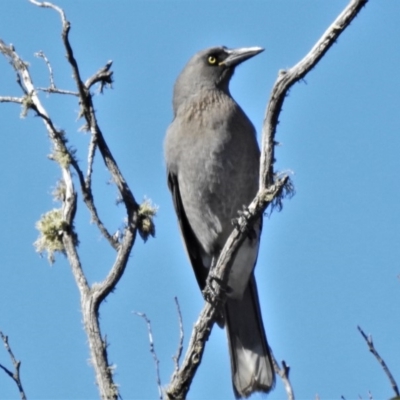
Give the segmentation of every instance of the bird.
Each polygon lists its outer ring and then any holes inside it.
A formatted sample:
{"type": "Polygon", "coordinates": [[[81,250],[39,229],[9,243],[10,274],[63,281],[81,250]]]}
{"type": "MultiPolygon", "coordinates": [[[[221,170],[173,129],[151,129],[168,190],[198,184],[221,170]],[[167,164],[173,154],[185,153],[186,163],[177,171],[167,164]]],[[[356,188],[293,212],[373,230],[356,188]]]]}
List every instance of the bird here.
{"type": "MultiPolygon", "coordinates": [[[[260,153],[253,124],[230,94],[229,83],[238,65],[263,51],[262,47],[246,47],[230,49],[224,46],[217,46],[200,51],[190,59],[176,80],[173,92],[173,120],[167,130],[164,143],[164,151],[167,173],[167,179],[185,248],[201,290],[205,288],[208,275],[234,227],[232,222],[254,198],[258,190],[260,153]]],[[[254,271],[258,253],[262,224],[261,217],[248,232],[246,238],[235,255],[227,285],[227,299],[218,324],[226,328],[230,355],[233,390],[236,398],[246,398],[255,392],[267,393],[274,387],[275,377],[270,349],[267,340],[262,319],[254,271]]]]}

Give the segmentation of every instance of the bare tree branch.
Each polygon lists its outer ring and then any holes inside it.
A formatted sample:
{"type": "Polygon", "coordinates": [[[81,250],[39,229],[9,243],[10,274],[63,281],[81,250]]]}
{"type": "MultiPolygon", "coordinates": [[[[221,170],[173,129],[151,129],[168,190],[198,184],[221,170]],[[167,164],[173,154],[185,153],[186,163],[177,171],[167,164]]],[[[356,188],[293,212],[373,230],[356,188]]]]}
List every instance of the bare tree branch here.
{"type": "Polygon", "coordinates": [[[48,250],[50,261],[55,251],[62,251],[67,257],[80,294],[84,326],[88,339],[91,357],[101,398],[116,400],[119,396],[117,386],[113,380],[113,368],[108,361],[106,340],[102,338],[99,322],[99,308],[101,303],[114,289],[125,270],[138,228],[143,238],[155,233],[152,219],[156,210],[147,202],[139,206],[119,169],[98,125],[92,99],[90,89],[94,84],[99,83],[101,92],[103,87],[112,83],[111,61],[109,62],[84,83],[80,76],[79,68],[69,41],[70,24],[63,10],[51,3],[29,0],[33,5],[52,9],[60,14],[62,25],[62,40],[78,91],[77,93],[57,89],[54,80],[53,70],[47,57],[41,52],[36,54],[46,62],[50,76],[50,87],[44,90],[51,93],[72,94],[78,96],[81,109],[80,115],[85,118],[86,128],[92,133],[88,151],[88,166],[86,178],[75,157],[75,151],[67,146],[67,140],[63,131],[57,129],[41,103],[29,73],[28,66],[17,54],[13,46],[8,46],[0,40],[0,52],[4,54],[15,69],[18,83],[24,94],[22,98],[8,97],[0,97],[2,102],[9,101],[22,104],[24,116],[30,109],[34,111],[43,121],[54,147],[54,151],[51,158],[59,163],[62,174],[62,180],[57,189],[57,198],[62,201],[62,209],[53,211],[46,214],[40,225],[43,229],[50,223],[51,238],[55,243],[49,243],[43,232],[44,238],[37,241],[37,248],[48,250]],[[77,202],[77,196],[74,186],[71,166],[76,172],[82,193],[84,202],[89,210],[92,218],[103,235],[117,252],[115,261],[110,271],[104,280],[91,286],[87,282],[77,250],[78,238],[73,228],[77,202]],[[101,221],[95,206],[92,191],[93,162],[97,147],[117,187],[126,209],[126,224],[120,236],[112,236],[101,221]]]}
{"type": "Polygon", "coordinates": [[[273,88],[267,108],[263,126],[263,143],[261,155],[259,192],[246,211],[238,220],[235,228],[226,243],[212,272],[214,280],[208,279],[204,294],[206,299],[212,299],[211,304],[206,302],[193,330],[188,349],[180,369],[174,372],[166,392],[169,399],[180,399],[185,398],[203,355],[205,343],[208,339],[219,311],[226,301],[226,295],[222,289],[227,282],[230,270],[230,262],[244,239],[247,231],[271,203],[279,205],[285,191],[290,191],[291,185],[288,176],[284,175],[280,177],[275,174],[273,166],[274,162],[275,134],[279,115],[286,95],[290,87],[296,82],[302,79],[318,62],[355,17],[368,0],[352,0],[350,3],[323,35],[307,56],[296,65],[287,71],[281,73],[273,88]],[[216,280],[221,284],[215,284],[216,280]]]}
{"type": "MultiPolygon", "coordinates": [[[[92,361],[96,374],[96,379],[102,399],[118,399],[118,389],[112,378],[113,371],[107,360],[106,342],[102,339],[99,322],[99,308],[102,301],[115,287],[124,272],[136,235],[136,223],[138,206],[115,161],[103,137],[97,122],[92,102],[92,96],[81,80],[78,65],[69,42],[70,25],[63,10],[49,3],[41,3],[31,0],[35,5],[52,8],[60,14],[62,22],[62,38],[67,54],[67,59],[72,68],[74,80],[77,86],[83,115],[90,130],[104,158],[106,165],[114,179],[124,201],[128,215],[128,222],[125,228],[124,235],[121,243],[117,245],[114,239],[108,233],[98,217],[91,192],[91,188],[85,185],[83,174],[76,162],[72,164],[78,175],[84,195],[84,201],[88,204],[93,218],[106,238],[118,251],[116,259],[112,268],[105,280],[101,283],[94,284],[89,290],[80,264],[73,236],[64,233],[63,238],[65,250],[81,295],[81,305],[86,333],[88,335],[92,361]]],[[[76,202],[76,197],[69,191],[71,202],[67,196],[65,206],[76,202]]]]}
{"type": "MultiPolygon", "coordinates": [[[[381,357],[375,348],[371,335],[366,335],[360,326],[357,326],[358,330],[365,340],[368,346],[370,352],[374,355],[378,362],[382,367],[389,380],[396,397],[400,397],[400,393],[396,382],[385,362],[381,357]]],[[[371,395],[370,393],[369,391],[369,395],[371,395]]]]}
{"type": "MultiPolygon", "coordinates": [[[[129,225],[132,224],[135,231],[136,216],[134,215],[138,210],[139,206],[134,197],[120,171],[110,151],[97,122],[95,111],[92,102],[92,97],[88,88],[83,82],[80,75],[79,68],[69,41],[69,33],[71,26],[63,10],[49,2],[39,2],[35,0],[29,0],[34,4],[40,7],[51,8],[59,13],[62,21],[62,38],[67,54],[67,59],[73,71],[73,78],[77,86],[82,109],[81,113],[85,118],[88,128],[92,134],[96,136],[97,144],[102,155],[105,163],[113,178],[114,182],[117,186],[120,192],[126,207],[129,218],[129,225]]],[[[88,84],[93,84],[100,81],[100,78],[104,78],[107,84],[111,76],[108,70],[112,62],[108,62],[104,68],[94,75],[94,77],[88,80],[88,84]]]]}
{"type": "Polygon", "coordinates": [[[55,84],[53,70],[51,65],[48,59],[42,50],[38,52],[34,55],[44,60],[48,68],[49,72],[50,86],[47,88],[37,88],[37,91],[38,90],[50,93],[62,94],[78,96],[78,93],[66,90],[58,89],[55,84]]]}
{"type": "Polygon", "coordinates": [[[351,0],[349,4],[335,20],[305,57],[293,67],[287,70],[280,71],[278,78],[272,90],[263,123],[263,150],[261,155],[260,172],[260,187],[266,187],[274,181],[274,172],[273,167],[274,161],[275,145],[274,140],[280,114],[284,100],[290,88],[297,82],[304,78],[309,71],[316,66],[319,61],[354,19],[369,0],[351,0]]]}
{"type": "Polygon", "coordinates": [[[150,352],[152,355],[155,364],[156,374],[156,378],[159,394],[159,400],[163,400],[163,392],[161,382],[159,367],[159,360],[155,351],[155,350],[152,331],[151,325],[151,321],[150,321],[145,313],[137,312],[135,312],[135,314],[144,319],[146,323],[149,339],[150,348],[150,352]]]}
{"type": "Polygon", "coordinates": [[[14,368],[14,372],[12,372],[1,364],[0,363],[0,368],[2,369],[13,379],[17,386],[19,391],[21,400],[26,400],[26,395],[23,388],[20,375],[20,371],[21,361],[16,360],[8,341],[8,336],[4,335],[2,331],[0,331],[0,338],[1,338],[6,349],[9,355],[14,368]]]}
{"type": "Polygon", "coordinates": [[[286,363],[283,359],[282,363],[282,367],[280,367],[274,356],[272,352],[271,353],[273,366],[275,371],[275,373],[279,375],[282,381],[286,391],[288,400],[294,400],[295,398],[293,389],[289,378],[290,366],[286,364],[286,363]]]}

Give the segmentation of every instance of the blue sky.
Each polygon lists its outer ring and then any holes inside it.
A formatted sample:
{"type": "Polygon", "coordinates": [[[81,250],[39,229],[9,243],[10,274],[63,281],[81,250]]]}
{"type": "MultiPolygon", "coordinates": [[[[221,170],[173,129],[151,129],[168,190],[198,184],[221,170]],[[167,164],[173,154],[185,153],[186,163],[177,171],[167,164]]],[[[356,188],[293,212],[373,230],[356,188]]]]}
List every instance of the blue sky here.
{"type": "MultiPolygon", "coordinates": [[[[356,328],[357,324],[373,336],[375,344],[395,376],[400,381],[399,303],[400,299],[400,156],[399,2],[394,0],[372,0],[313,71],[292,89],[284,104],[277,133],[277,169],[292,171],[297,195],[284,203],[283,211],[266,218],[256,273],[267,336],[277,358],[291,365],[291,379],[297,399],[328,399],[368,397],[369,389],[376,400],[393,396],[387,377],[370,353],[356,328]]],[[[197,50],[214,45],[264,47],[266,51],[237,68],[230,90],[260,132],[267,100],[278,71],[292,66],[303,57],[349,1],[345,0],[205,1],[73,1],[61,0],[56,3],[63,7],[72,24],[71,41],[84,78],[88,77],[110,60],[114,60],[115,88],[94,99],[100,125],[118,163],[139,202],[146,196],[159,206],[156,238],[144,243],[138,237],[126,273],[115,291],[101,308],[102,331],[110,341],[109,358],[116,366],[116,377],[123,399],[155,399],[158,393],[145,323],[132,312],[145,312],[151,320],[163,385],[169,383],[179,332],[174,296],[179,297],[184,321],[185,343],[204,303],[182,245],[166,182],[163,154],[163,137],[172,117],[172,86],[182,67],[197,50]]],[[[8,336],[16,357],[22,360],[21,375],[29,399],[98,399],[79,307],[79,297],[67,261],[60,255],[52,267],[34,251],[35,223],[42,214],[56,206],[50,194],[60,176],[58,166],[47,158],[51,148],[41,121],[31,115],[21,120],[18,105],[0,104],[2,146],[0,150],[1,214],[0,327],[8,336]]],[[[46,86],[49,80],[43,61],[32,55],[43,50],[54,67],[56,84],[63,89],[74,89],[61,44],[59,16],[51,10],[39,9],[23,0],[0,1],[0,37],[29,62],[35,85],[46,86]]],[[[215,327],[189,394],[188,399],[233,399],[225,332],[215,327]]],[[[90,283],[104,279],[115,255],[90,221],[88,212],[80,205],[75,223],[81,239],[80,254],[90,283]]],[[[41,95],[42,100],[57,126],[65,129],[85,168],[87,135],[77,131],[83,122],[77,120],[78,105],[73,97],[41,95]]],[[[113,232],[123,225],[123,207],[114,205],[117,194],[101,161],[97,158],[94,185],[101,216],[113,232]]],[[[5,60],[0,61],[0,95],[20,95],[13,73],[5,60]]],[[[19,398],[15,385],[4,373],[0,373],[0,399],[19,398]]],[[[286,398],[279,378],[275,389],[267,398],[273,400],[286,398]]],[[[0,348],[0,363],[10,365],[6,352],[0,348]]]]}

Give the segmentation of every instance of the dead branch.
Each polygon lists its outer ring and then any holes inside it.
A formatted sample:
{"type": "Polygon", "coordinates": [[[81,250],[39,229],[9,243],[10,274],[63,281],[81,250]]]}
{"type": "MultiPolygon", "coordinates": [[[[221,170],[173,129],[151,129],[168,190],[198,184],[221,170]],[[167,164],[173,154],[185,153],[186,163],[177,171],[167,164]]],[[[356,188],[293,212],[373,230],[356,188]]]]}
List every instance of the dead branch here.
{"type": "Polygon", "coordinates": [[[149,338],[150,352],[152,355],[155,364],[156,374],[156,380],[158,388],[159,394],[159,400],[163,400],[163,394],[160,375],[159,366],[159,360],[155,351],[155,350],[152,331],[151,325],[151,321],[150,321],[145,313],[137,312],[135,312],[136,315],[144,319],[146,323],[149,338]]]}
{"type": "Polygon", "coordinates": [[[47,88],[42,88],[40,87],[36,89],[38,90],[49,93],[64,94],[69,95],[78,96],[78,93],[66,90],[60,89],[57,88],[55,84],[53,70],[50,62],[42,50],[34,54],[37,58],[42,58],[46,64],[49,71],[50,86],[47,88]]]}
{"type": "Polygon", "coordinates": [[[282,367],[280,367],[274,356],[272,352],[271,351],[272,360],[275,372],[275,373],[279,375],[282,381],[286,391],[288,400],[294,400],[295,398],[293,388],[292,386],[289,378],[290,366],[286,364],[286,363],[283,359],[282,363],[282,367]]]}
{"type": "Polygon", "coordinates": [[[320,60],[339,37],[355,18],[369,0],[351,0],[348,5],[325,32],[306,56],[293,67],[279,72],[278,78],[273,87],[265,114],[262,133],[263,141],[263,150],[261,154],[260,171],[260,187],[268,187],[274,180],[274,172],[273,168],[275,149],[275,136],[280,114],[284,100],[287,95],[290,88],[297,82],[303,79],[311,69],[315,67],[320,60]]]}
{"type": "MultiPolygon", "coordinates": [[[[88,167],[86,178],[74,155],[74,150],[67,146],[67,140],[63,131],[56,129],[52,119],[47,113],[38,96],[39,89],[34,87],[27,64],[18,55],[13,46],[8,46],[0,40],[0,52],[7,58],[17,74],[17,82],[23,92],[23,97],[0,97],[1,102],[12,102],[22,104],[24,116],[30,109],[42,119],[54,148],[52,158],[61,166],[62,180],[58,188],[57,198],[62,201],[62,208],[46,214],[46,223],[55,219],[58,234],[52,240],[56,240],[56,245],[46,247],[46,239],[37,240],[38,248],[47,250],[52,261],[54,251],[60,251],[66,255],[81,296],[81,303],[84,325],[88,338],[92,364],[94,368],[101,398],[116,400],[119,396],[117,386],[113,380],[113,367],[109,365],[105,339],[102,338],[99,322],[99,308],[101,303],[114,289],[125,270],[138,228],[143,237],[154,234],[154,226],[151,219],[155,212],[146,202],[146,215],[141,215],[141,207],[136,201],[107,145],[97,121],[90,89],[94,84],[99,83],[101,88],[112,83],[111,61],[109,62],[84,83],[80,75],[79,68],[69,41],[70,24],[63,10],[51,3],[30,0],[34,5],[52,9],[59,13],[62,24],[62,41],[67,53],[67,60],[72,69],[74,81],[77,87],[77,93],[58,90],[55,84],[52,66],[43,52],[37,54],[43,58],[49,70],[50,85],[46,92],[78,95],[82,116],[85,120],[87,129],[91,132],[91,139],[88,150],[88,167]],[[84,202],[99,230],[117,252],[115,261],[110,271],[104,280],[91,286],[87,282],[77,250],[78,236],[74,231],[74,221],[77,204],[77,195],[72,177],[72,169],[76,172],[84,202]],[[126,224],[121,234],[116,237],[110,234],[100,219],[93,199],[91,180],[96,149],[98,149],[118,189],[126,210],[126,224]],[[147,231],[141,233],[145,221],[147,231]]],[[[43,221],[41,227],[46,226],[43,221]]]]}
{"type": "Polygon", "coordinates": [[[14,368],[13,372],[1,364],[0,363],[0,368],[3,369],[6,374],[10,376],[16,384],[18,388],[20,395],[21,400],[26,400],[26,396],[23,388],[20,375],[20,371],[21,361],[17,360],[14,355],[8,341],[8,336],[4,335],[2,331],[0,331],[0,336],[7,351],[9,355],[14,368]]]}
{"type": "MultiPolygon", "coordinates": [[[[393,390],[395,393],[395,397],[400,397],[400,393],[396,382],[388,367],[385,362],[379,354],[376,349],[373,343],[372,336],[370,335],[367,336],[359,325],[357,328],[363,337],[367,344],[370,352],[374,355],[378,362],[381,366],[387,376],[389,380],[393,390]]],[[[369,394],[370,396],[370,391],[369,394]]]]}
{"type": "Polygon", "coordinates": [[[0,96],[0,102],[9,102],[14,103],[23,104],[23,98],[14,97],[10,96],[0,96]]]}

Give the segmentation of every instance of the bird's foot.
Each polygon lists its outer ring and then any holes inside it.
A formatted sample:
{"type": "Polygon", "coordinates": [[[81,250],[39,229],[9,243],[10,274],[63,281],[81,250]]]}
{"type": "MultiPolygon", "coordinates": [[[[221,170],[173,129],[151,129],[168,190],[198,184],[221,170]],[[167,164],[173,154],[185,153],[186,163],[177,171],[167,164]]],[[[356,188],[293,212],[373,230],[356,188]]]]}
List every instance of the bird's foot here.
{"type": "Polygon", "coordinates": [[[237,212],[238,216],[237,218],[233,218],[231,219],[231,223],[236,229],[240,230],[241,228],[239,223],[239,219],[242,217],[248,219],[248,218],[250,214],[247,206],[243,205],[242,206],[242,210],[238,210],[237,212]]]}
{"type": "Polygon", "coordinates": [[[223,293],[228,294],[230,290],[230,288],[218,277],[211,272],[208,275],[208,276],[205,288],[203,290],[203,295],[204,299],[215,307],[216,307],[220,304],[221,299],[220,295],[218,295],[214,286],[213,282],[221,287],[220,288],[220,289],[223,293]]]}
{"type": "Polygon", "coordinates": [[[250,214],[247,208],[246,209],[246,210],[238,212],[239,216],[240,217],[231,219],[231,224],[239,231],[245,231],[248,238],[248,239],[252,240],[257,238],[257,235],[255,229],[247,223],[244,228],[240,223],[239,225],[239,220],[242,216],[247,219],[249,218],[250,214]]]}

